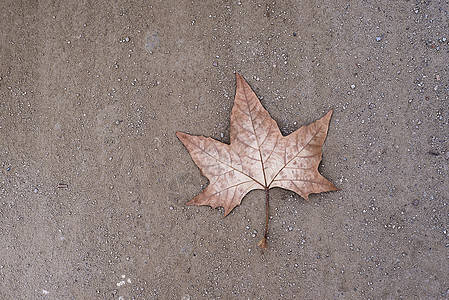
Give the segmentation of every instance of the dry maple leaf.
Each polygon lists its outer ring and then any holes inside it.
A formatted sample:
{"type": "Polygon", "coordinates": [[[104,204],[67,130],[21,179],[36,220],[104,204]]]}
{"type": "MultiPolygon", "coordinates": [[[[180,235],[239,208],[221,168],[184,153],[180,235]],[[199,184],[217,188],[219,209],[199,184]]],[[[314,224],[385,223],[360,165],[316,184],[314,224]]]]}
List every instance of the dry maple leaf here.
{"type": "Polygon", "coordinates": [[[311,124],[300,128],[293,133],[287,136],[282,135],[276,123],[262,106],[256,95],[240,74],[236,74],[237,86],[234,104],[231,114],[231,128],[230,145],[222,143],[214,139],[201,136],[194,136],[180,132],[175,133],[188,150],[193,160],[210,182],[209,186],[201,193],[186,204],[191,205],[207,205],[213,208],[224,207],[226,217],[241,202],[243,197],[250,191],[256,189],[265,190],[267,207],[265,235],[258,245],[266,249],[268,225],[269,195],[268,190],[273,187],[278,187],[293,191],[308,201],[308,194],[338,190],[335,185],[323,177],[318,171],[318,166],[322,158],[321,148],[326,138],[332,111],[328,112],[325,116],[311,124]]]}

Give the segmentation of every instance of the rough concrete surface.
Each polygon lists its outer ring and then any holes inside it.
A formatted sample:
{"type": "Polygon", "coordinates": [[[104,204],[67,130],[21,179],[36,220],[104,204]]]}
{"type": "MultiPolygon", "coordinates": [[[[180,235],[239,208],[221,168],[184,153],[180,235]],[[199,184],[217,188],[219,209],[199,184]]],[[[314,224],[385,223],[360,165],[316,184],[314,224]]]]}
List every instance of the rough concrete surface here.
{"type": "Polygon", "coordinates": [[[449,299],[449,106],[448,1],[165,1],[1,1],[0,131],[0,299],[449,299]],[[235,71],[243,75],[286,135],[334,110],[320,172],[342,190],[310,196],[310,203],[293,193],[279,189],[271,189],[269,249],[263,252],[256,244],[263,237],[265,209],[263,190],[250,192],[230,215],[223,219],[223,210],[184,205],[208,184],[175,134],[176,130],[207,136],[229,143],[229,122],[235,87],[235,71]]]}

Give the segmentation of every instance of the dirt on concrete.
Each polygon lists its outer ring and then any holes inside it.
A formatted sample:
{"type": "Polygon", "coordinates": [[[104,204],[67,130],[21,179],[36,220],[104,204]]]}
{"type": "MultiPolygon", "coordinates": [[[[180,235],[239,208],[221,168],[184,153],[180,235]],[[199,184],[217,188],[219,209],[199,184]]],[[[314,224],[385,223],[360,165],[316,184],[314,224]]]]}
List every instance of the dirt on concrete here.
{"type": "Polygon", "coordinates": [[[449,299],[449,91],[448,1],[158,1],[6,1],[2,3],[0,66],[0,299],[449,299]],[[209,136],[229,144],[229,123],[235,88],[235,71],[243,75],[286,135],[334,110],[320,172],[342,190],[311,196],[310,203],[290,191],[271,189],[269,249],[264,251],[256,247],[264,232],[265,207],[263,190],[250,192],[230,215],[223,219],[223,210],[184,205],[208,184],[174,133],[180,131],[209,136]]]}

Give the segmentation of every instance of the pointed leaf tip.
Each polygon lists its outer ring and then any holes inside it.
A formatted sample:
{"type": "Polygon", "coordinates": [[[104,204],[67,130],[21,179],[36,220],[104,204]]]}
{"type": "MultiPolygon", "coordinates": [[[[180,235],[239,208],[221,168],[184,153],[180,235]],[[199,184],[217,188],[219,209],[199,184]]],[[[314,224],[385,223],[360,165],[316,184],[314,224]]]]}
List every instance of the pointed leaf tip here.
{"type": "Polygon", "coordinates": [[[187,139],[188,135],[188,134],[178,131],[177,133],[176,131],[176,135],[179,140],[184,144],[184,141],[187,139]]]}
{"type": "Polygon", "coordinates": [[[326,120],[327,124],[329,122],[331,117],[333,113],[333,110],[332,109],[328,111],[321,119],[326,120]]]}
{"type": "Polygon", "coordinates": [[[237,90],[242,83],[246,83],[245,78],[244,80],[243,76],[238,73],[236,73],[236,76],[237,90]]]}

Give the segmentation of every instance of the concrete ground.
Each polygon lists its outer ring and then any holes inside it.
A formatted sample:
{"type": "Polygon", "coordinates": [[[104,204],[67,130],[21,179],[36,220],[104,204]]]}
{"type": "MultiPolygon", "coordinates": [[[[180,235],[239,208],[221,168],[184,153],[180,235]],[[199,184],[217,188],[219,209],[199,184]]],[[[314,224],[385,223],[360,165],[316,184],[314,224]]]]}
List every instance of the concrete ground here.
{"type": "Polygon", "coordinates": [[[449,54],[448,1],[173,1],[8,1],[1,4],[0,92],[0,299],[449,299],[449,54]],[[235,88],[235,71],[245,77],[285,135],[323,116],[330,109],[334,110],[320,171],[342,190],[311,196],[309,203],[290,191],[271,189],[271,214],[268,250],[262,251],[256,244],[263,237],[265,209],[263,190],[250,192],[230,215],[223,219],[223,210],[184,205],[208,184],[175,134],[176,130],[207,136],[229,143],[229,123],[235,88]]]}

